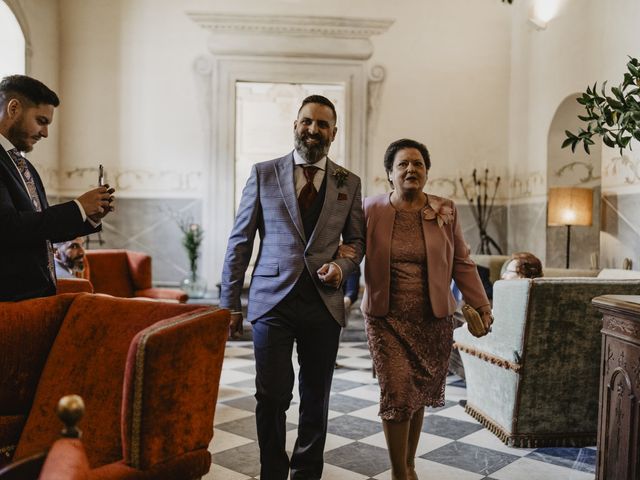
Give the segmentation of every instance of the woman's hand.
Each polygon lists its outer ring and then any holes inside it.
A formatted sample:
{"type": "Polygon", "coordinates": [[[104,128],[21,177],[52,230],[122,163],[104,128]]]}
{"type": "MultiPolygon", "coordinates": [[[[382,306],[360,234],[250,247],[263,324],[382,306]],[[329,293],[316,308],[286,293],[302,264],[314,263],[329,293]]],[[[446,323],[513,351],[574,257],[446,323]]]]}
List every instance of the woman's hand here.
{"type": "Polygon", "coordinates": [[[480,315],[484,325],[487,332],[491,331],[494,319],[491,308],[488,306],[484,307],[481,307],[477,309],[480,315]]]}
{"type": "Polygon", "coordinates": [[[356,251],[354,247],[352,245],[348,244],[341,244],[339,246],[336,258],[348,258],[355,261],[356,257],[356,251]]]}

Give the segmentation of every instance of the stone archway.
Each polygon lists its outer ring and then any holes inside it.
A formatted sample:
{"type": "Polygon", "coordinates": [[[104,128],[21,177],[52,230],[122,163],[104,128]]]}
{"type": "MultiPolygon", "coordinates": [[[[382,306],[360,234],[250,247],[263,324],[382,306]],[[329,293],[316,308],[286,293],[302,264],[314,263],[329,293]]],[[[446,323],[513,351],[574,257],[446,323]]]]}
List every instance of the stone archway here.
{"type": "Polygon", "coordinates": [[[0,77],[10,74],[19,73],[23,74],[29,72],[29,60],[31,56],[31,50],[27,25],[25,17],[20,5],[16,0],[5,0],[0,2],[0,23],[4,24],[0,31],[0,58],[2,58],[0,65],[0,77]]]}
{"type": "MultiPolygon", "coordinates": [[[[565,137],[565,130],[575,132],[584,127],[584,123],[578,119],[578,115],[583,113],[583,108],[576,100],[580,94],[571,94],[560,103],[554,115],[549,128],[547,150],[547,188],[569,186],[590,188],[594,189],[593,198],[593,223],[591,227],[571,227],[571,268],[582,268],[586,269],[594,267],[594,254],[599,254],[601,180],[601,167],[602,145],[599,140],[591,149],[588,155],[580,145],[573,154],[570,148],[560,148],[565,137]]],[[[546,267],[565,267],[566,228],[562,227],[547,227],[546,236],[546,267]]]]}

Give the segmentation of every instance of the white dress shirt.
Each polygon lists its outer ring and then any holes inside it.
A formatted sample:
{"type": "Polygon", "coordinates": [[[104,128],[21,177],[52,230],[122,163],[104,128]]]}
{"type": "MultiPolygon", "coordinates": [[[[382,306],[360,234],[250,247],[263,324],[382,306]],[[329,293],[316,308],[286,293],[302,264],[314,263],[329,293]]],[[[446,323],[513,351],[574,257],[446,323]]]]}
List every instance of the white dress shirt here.
{"type": "Polygon", "coordinates": [[[325,156],[314,164],[308,163],[294,148],[294,163],[295,161],[294,175],[296,190],[296,197],[298,197],[302,189],[307,182],[306,178],[303,172],[304,166],[312,166],[317,167],[320,171],[315,174],[313,182],[316,189],[318,192],[320,190],[324,177],[324,173],[326,170],[327,157],[325,156]]]}

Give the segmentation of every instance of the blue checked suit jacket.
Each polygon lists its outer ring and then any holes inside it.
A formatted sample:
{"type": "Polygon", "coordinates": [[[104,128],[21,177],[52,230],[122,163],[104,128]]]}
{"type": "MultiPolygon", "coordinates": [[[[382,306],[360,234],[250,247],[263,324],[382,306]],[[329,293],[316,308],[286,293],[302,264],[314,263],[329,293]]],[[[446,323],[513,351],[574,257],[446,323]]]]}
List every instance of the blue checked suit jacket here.
{"type": "Polygon", "coordinates": [[[365,238],[361,194],[361,183],[359,177],[350,172],[340,187],[334,174],[339,166],[327,159],[325,200],[314,231],[308,240],[305,235],[295,191],[293,151],[286,156],[254,165],[243,192],[239,208],[229,240],[222,275],[220,306],[240,311],[240,296],[256,233],[261,237],[260,249],[253,272],[249,293],[248,320],[255,320],[276,306],[291,290],[306,267],[314,281],[314,286],[331,314],[338,323],[344,326],[344,306],[342,289],[326,286],[319,281],[316,272],[324,263],[334,261],[342,268],[343,280],[358,267],[364,253],[365,238]],[[335,259],[341,237],[343,241],[355,247],[357,259],[335,259]]]}

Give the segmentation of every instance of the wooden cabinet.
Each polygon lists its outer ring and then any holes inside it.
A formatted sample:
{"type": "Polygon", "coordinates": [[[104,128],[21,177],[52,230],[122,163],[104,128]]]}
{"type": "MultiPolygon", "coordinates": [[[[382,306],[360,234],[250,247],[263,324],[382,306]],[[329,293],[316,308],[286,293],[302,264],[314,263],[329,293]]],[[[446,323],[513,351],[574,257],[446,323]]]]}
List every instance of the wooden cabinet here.
{"type": "Polygon", "coordinates": [[[638,480],[640,476],[640,315],[640,295],[607,295],[593,298],[593,306],[603,313],[602,346],[598,434],[598,457],[596,471],[596,480],[638,480]]]}

